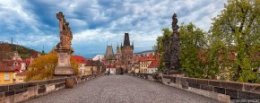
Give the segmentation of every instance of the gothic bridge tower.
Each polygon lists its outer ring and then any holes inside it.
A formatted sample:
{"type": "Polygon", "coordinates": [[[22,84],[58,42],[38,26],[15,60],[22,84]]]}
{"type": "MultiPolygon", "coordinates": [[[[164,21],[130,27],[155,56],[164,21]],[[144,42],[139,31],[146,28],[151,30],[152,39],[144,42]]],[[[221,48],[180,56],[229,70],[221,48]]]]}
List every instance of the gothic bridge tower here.
{"type": "Polygon", "coordinates": [[[134,47],[133,43],[131,46],[130,42],[129,35],[130,34],[126,33],[124,35],[124,41],[122,46],[121,44],[121,48],[122,58],[121,56],[122,67],[124,70],[126,72],[130,70],[131,70],[132,65],[133,61],[133,53],[134,47]]]}

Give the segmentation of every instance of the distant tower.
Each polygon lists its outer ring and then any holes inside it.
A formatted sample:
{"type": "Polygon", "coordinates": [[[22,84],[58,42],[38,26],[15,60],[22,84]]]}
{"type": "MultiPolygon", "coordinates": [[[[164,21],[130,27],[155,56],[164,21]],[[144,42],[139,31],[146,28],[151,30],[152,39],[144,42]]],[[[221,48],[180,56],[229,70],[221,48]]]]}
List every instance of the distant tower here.
{"type": "Polygon", "coordinates": [[[129,71],[131,68],[131,64],[133,60],[133,52],[134,48],[132,44],[131,46],[130,43],[129,34],[127,33],[125,33],[124,38],[123,46],[121,46],[122,59],[123,69],[124,67],[125,71],[129,71]]]}
{"type": "Polygon", "coordinates": [[[13,37],[11,37],[11,44],[13,44],[13,37]]]}
{"type": "Polygon", "coordinates": [[[107,60],[114,60],[115,58],[112,45],[108,45],[106,49],[106,52],[104,58],[107,60]]]}
{"type": "Polygon", "coordinates": [[[121,53],[121,49],[120,49],[119,45],[117,45],[116,50],[116,54],[117,54],[121,53]]]}
{"type": "Polygon", "coordinates": [[[128,33],[125,33],[124,40],[124,46],[130,46],[130,42],[129,35],[128,33]]]}
{"type": "Polygon", "coordinates": [[[41,55],[42,54],[45,54],[44,48],[44,44],[43,46],[41,55]]]}

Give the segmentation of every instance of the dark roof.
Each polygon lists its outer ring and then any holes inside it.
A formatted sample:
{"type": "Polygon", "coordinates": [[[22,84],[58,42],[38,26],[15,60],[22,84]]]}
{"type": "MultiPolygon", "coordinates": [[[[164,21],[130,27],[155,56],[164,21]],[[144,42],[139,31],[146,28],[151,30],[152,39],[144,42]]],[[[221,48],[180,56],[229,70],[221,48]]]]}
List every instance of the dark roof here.
{"type": "Polygon", "coordinates": [[[106,60],[110,60],[115,59],[115,58],[112,46],[107,46],[106,53],[104,57],[106,60]]]}
{"type": "Polygon", "coordinates": [[[130,46],[130,42],[129,35],[128,33],[125,33],[124,38],[124,46],[130,46]]]}
{"type": "Polygon", "coordinates": [[[133,42],[131,46],[130,42],[129,33],[125,33],[124,38],[123,44],[124,42],[123,47],[121,42],[121,49],[128,47],[131,47],[129,48],[134,49],[134,47],[133,42]]]}
{"type": "Polygon", "coordinates": [[[153,50],[145,50],[147,51],[143,51],[135,53],[136,54],[144,54],[156,52],[153,50]]]}

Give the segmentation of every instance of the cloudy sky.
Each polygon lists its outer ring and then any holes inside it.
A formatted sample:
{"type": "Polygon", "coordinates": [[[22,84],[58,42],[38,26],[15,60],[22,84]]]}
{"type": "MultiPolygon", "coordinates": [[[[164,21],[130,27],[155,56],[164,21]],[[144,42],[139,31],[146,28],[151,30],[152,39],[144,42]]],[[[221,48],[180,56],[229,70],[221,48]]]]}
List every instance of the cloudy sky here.
{"type": "Polygon", "coordinates": [[[192,22],[197,26],[206,31],[210,28],[212,18],[219,14],[227,0],[61,0],[0,0],[0,41],[10,42],[11,38],[14,38],[14,42],[36,50],[41,51],[44,45],[45,51],[50,51],[59,41],[59,37],[58,21],[55,15],[58,11],[62,11],[64,14],[66,19],[70,24],[73,34],[72,45],[76,54],[87,57],[91,57],[97,54],[104,54],[106,45],[113,45],[114,47],[122,42],[124,33],[127,32],[130,34],[130,40],[134,42],[135,48],[135,52],[139,52],[145,50],[151,50],[156,40],[157,36],[161,35],[161,28],[170,27],[171,23],[171,17],[174,12],[177,13],[179,20],[179,24],[192,22]]]}

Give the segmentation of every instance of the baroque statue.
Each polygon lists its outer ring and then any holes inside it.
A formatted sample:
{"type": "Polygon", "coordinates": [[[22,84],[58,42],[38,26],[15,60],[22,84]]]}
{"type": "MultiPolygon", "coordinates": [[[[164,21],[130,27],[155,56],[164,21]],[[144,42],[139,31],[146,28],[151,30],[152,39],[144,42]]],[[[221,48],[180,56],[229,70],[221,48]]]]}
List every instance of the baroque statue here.
{"type": "Polygon", "coordinates": [[[60,41],[56,47],[58,49],[72,50],[71,49],[71,43],[72,37],[73,39],[72,33],[70,29],[69,24],[64,17],[63,13],[62,12],[58,12],[56,15],[56,16],[59,21],[60,38],[60,41]]]}
{"type": "Polygon", "coordinates": [[[70,60],[72,52],[73,51],[71,47],[72,33],[69,26],[69,25],[68,21],[67,23],[62,12],[58,12],[56,15],[57,19],[59,20],[60,40],[60,42],[56,45],[56,49],[55,49],[57,53],[58,57],[58,62],[54,72],[54,74],[56,77],[61,76],[70,76],[74,75],[74,72],[71,66],[70,60]]]}
{"type": "Polygon", "coordinates": [[[180,62],[180,44],[179,31],[178,33],[179,26],[177,25],[178,21],[176,13],[174,13],[172,17],[172,29],[173,31],[171,37],[172,44],[170,45],[172,45],[171,50],[171,67],[170,69],[175,71],[179,71],[181,67],[180,62]]]}

